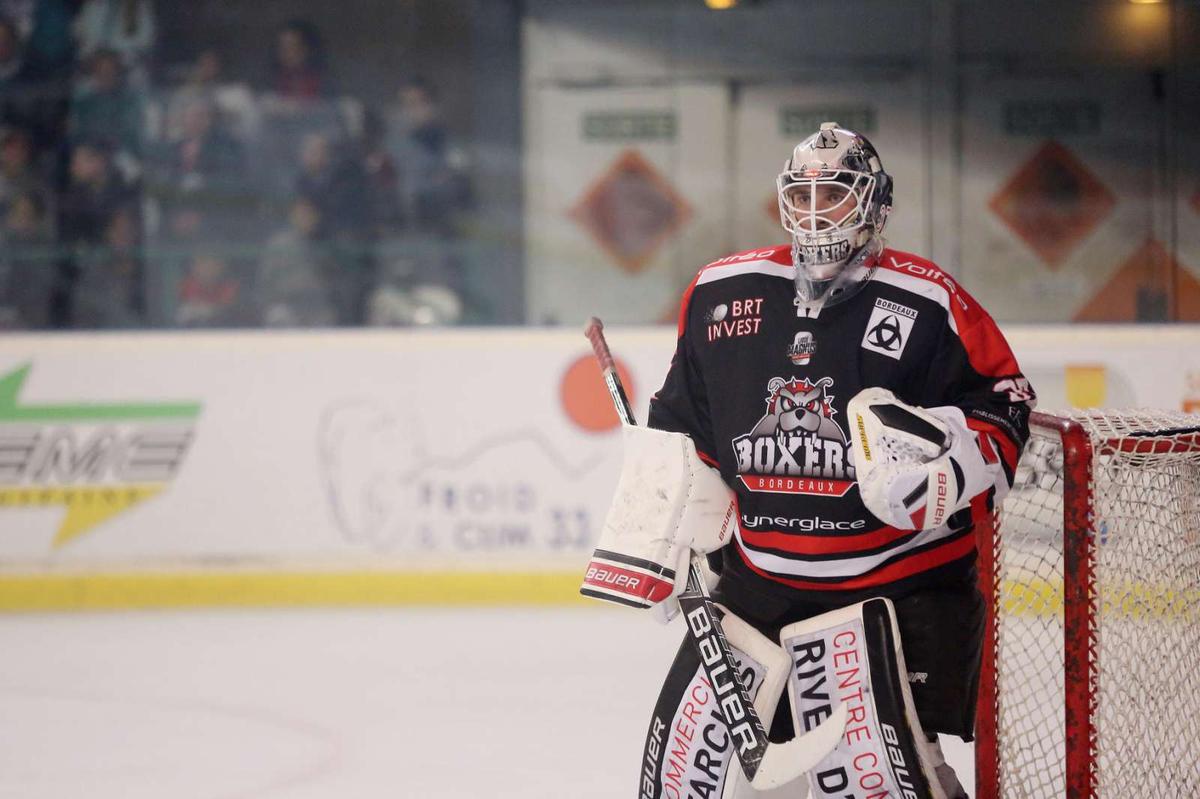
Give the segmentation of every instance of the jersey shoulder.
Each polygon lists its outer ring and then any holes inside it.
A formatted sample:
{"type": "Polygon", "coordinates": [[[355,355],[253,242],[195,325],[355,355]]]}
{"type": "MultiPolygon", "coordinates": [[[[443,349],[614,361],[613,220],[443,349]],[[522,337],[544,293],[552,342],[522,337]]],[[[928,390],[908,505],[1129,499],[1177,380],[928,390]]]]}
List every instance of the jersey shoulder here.
{"type": "Polygon", "coordinates": [[[871,280],[890,285],[912,294],[931,300],[942,306],[951,319],[959,323],[971,323],[978,317],[987,317],[986,312],[961,284],[931,260],[912,253],[887,248],[881,253],[876,272],[871,280]]]}
{"type": "Polygon", "coordinates": [[[747,250],[722,257],[702,267],[697,273],[695,283],[704,284],[742,275],[757,274],[787,278],[791,280],[794,276],[790,244],[785,244],[747,250]]]}
{"type": "Polygon", "coordinates": [[[683,336],[687,326],[687,316],[692,297],[698,286],[709,285],[731,278],[751,275],[783,278],[792,282],[795,272],[791,257],[791,246],[786,244],[747,250],[731,254],[716,260],[700,268],[685,291],[680,306],[677,328],[679,337],[683,336]]]}

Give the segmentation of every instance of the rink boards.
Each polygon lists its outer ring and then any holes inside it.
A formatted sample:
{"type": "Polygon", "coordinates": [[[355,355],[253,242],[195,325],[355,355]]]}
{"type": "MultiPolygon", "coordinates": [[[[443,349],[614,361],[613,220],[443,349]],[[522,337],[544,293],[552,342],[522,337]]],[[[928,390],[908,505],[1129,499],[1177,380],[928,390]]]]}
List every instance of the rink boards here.
{"type": "MultiPolygon", "coordinates": [[[[580,574],[595,543],[620,465],[619,435],[586,340],[574,329],[469,329],[440,332],[328,332],[6,336],[0,348],[0,609],[222,606],[441,604],[559,604],[577,602],[580,574]]],[[[1074,327],[1007,328],[1007,333],[1045,408],[1078,405],[1200,407],[1200,327],[1074,327]]],[[[665,373],[674,345],[673,328],[611,329],[608,334],[640,416],[665,373]]],[[[792,369],[781,352],[781,373],[792,369]]]]}

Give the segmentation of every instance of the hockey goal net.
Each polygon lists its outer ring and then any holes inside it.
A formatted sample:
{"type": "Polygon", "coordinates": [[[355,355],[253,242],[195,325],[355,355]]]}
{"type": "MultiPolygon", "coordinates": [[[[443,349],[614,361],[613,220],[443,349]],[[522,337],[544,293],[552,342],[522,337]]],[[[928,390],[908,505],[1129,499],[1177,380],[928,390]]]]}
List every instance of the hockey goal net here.
{"type": "Polygon", "coordinates": [[[1030,441],[1020,463],[1013,489],[999,513],[991,550],[981,545],[981,579],[993,609],[985,649],[976,750],[976,796],[985,799],[1124,799],[1128,797],[1200,797],[1200,415],[1140,411],[1081,411],[1063,415],[1033,414],[1030,441]]]}

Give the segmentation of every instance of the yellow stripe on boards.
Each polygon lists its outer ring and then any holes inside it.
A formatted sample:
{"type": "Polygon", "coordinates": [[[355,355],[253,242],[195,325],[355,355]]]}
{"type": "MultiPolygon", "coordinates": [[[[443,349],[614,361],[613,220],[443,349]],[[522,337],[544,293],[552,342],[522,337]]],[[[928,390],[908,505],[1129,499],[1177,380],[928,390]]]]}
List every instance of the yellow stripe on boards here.
{"type": "Polygon", "coordinates": [[[368,571],[291,573],[227,571],[223,572],[153,572],[0,575],[0,611],[105,610],[163,608],[251,607],[390,606],[419,605],[444,606],[567,605],[602,605],[579,595],[581,573],[405,572],[368,571]]]}
{"type": "MultiPolygon", "coordinates": [[[[1100,587],[1100,618],[1183,620],[1200,621],[1200,590],[1194,589],[1181,590],[1164,585],[1156,585],[1126,581],[1100,587]]],[[[1001,599],[1004,612],[1010,616],[1023,617],[1049,617],[1062,615],[1064,604],[1062,580],[1053,581],[1035,578],[1003,580],[1001,587],[1001,599]]]]}

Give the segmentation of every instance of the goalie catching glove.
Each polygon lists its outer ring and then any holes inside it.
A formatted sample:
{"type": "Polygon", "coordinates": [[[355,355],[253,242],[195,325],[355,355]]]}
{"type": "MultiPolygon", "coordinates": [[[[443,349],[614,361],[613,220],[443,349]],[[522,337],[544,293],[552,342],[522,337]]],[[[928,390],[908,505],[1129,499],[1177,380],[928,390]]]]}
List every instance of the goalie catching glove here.
{"type": "Polygon", "coordinates": [[[898,529],[929,530],[941,527],[952,514],[968,506],[973,498],[994,484],[994,477],[977,444],[976,433],[969,428],[961,409],[951,406],[926,409],[906,404],[883,388],[867,388],[849,401],[847,411],[853,428],[852,441],[856,473],[861,499],[869,511],[883,522],[898,529]]]}
{"type": "Polygon", "coordinates": [[[651,607],[660,621],[667,622],[678,613],[678,595],[685,589],[691,552],[709,553],[729,542],[736,514],[735,498],[717,471],[700,460],[692,440],[683,434],[627,425],[623,427],[624,461],[617,489],[580,591],[584,595],[641,608],[651,607]]]}

